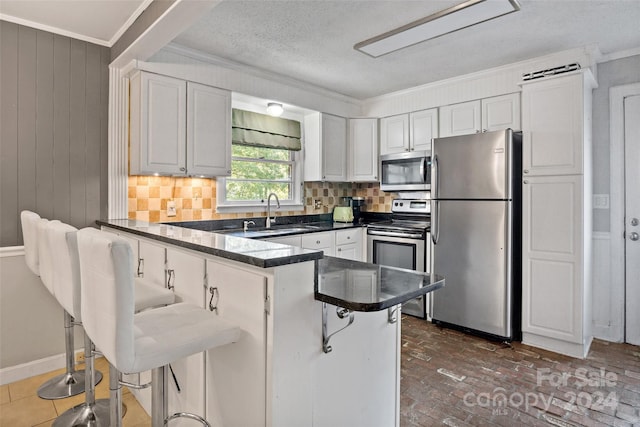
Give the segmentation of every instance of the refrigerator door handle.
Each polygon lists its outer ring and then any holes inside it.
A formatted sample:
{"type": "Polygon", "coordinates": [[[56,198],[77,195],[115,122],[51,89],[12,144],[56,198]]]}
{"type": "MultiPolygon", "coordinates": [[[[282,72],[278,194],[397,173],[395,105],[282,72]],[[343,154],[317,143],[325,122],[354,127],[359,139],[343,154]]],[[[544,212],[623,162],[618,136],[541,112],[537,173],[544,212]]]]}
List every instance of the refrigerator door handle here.
{"type": "Polygon", "coordinates": [[[432,187],[434,190],[434,194],[432,198],[438,199],[439,197],[439,193],[438,195],[439,189],[439,179],[438,160],[438,156],[434,154],[432,161],[432,167],[433,183],[432,187]]]}
{"type": "Polygon", "coordinates": [[[431,239],[434,245],[438,243],[437,242],[439,237],[439,205],[438,200],[431,199],[431,213],[432,217],[431,226],[431,239]]]}

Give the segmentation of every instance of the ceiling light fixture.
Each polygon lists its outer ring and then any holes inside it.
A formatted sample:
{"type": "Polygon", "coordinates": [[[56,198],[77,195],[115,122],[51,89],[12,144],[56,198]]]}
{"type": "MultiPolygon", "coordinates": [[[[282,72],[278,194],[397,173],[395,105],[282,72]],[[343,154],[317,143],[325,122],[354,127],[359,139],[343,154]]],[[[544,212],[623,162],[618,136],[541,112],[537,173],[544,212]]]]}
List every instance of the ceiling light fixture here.
{"type": "Polygon", "coordinates": [[[284,108],[283,110],[283,105],[279,103],[270,102],[267,106],[267,110],[268,114],[273,116],[278,117],[283,114],[284,108]]]}
{"type": "Polygon", "coordinates": [[[504,15],[520,10],[520,6],[517,0],[469,0],[465,2],[387,32],[354,45],[355,49],[375,58],[418,43],[431,39],[504,15]]]}

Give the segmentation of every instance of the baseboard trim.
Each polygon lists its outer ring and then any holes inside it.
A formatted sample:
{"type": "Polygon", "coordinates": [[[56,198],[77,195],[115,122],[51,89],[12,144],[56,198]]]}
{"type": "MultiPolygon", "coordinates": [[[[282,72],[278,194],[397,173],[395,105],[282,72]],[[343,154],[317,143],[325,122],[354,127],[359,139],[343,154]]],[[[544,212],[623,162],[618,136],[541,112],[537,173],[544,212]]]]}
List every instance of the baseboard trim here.
{"type": "MultiPolygon", "coordinates": [[[[22,364],[8,367],[0,369],[0,385],[4,385],[8,384],[65,367],[66,363],[66,355],[63,353],[57,355],[51,356],[22,364]]],[[[78,354],[83,354],[83,349],[75,352],[75,360],[78,360],[78,354]]]]}

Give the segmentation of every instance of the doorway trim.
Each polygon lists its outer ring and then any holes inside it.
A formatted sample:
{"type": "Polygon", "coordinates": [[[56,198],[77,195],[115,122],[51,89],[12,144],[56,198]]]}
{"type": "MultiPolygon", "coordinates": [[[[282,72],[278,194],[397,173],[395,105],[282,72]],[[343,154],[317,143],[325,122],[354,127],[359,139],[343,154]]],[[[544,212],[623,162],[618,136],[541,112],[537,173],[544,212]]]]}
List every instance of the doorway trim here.
{"type": "Polygon", "coordinates": [[[625,242],[623,235],[625,226],[624,222],[625,208],[625,165],[624,156],[625,152],[624,139],[624,98],[633,95],[640,95],[640,83],[629,84],[611,87],[609,91],[610,111],[610,219],[611,289],[611,336],[613,340],[623,342],[625,338],[625,242]]]}

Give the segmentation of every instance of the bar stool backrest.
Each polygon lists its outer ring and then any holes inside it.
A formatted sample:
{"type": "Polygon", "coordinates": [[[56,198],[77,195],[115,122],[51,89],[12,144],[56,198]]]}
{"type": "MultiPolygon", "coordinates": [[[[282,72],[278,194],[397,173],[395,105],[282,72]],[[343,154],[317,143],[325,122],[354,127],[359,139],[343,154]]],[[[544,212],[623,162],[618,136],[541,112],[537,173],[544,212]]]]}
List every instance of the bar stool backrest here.
{"type": "Polygon", "coordinates": [[[81,280],[81,309],[84,328],[90,338],[114,366],[132,366],[135,357],[134,336],[134,273],[132,250],[127,241],[113,234],[91,228],[84,228],[77,232],[77,238],[81,280]]]}
{"type": "Polygon", "coordinates": [[[25,254],[25,261],[28,267],[35,275],[40,276],[39,267],[37,223],[42,219],[36,212],[25,210],[21,212],[21,223],[25,254]]]}
{"type": "Polygon", "coordinates": [[[50,250],[55,256],[55,261],[53,264],[53,282],[54,296],[66,311],[76,320],[81,322],[80,297],[81,297],[79,264],[77,250],[76,234],[77,230],[75,227],[61,222],[51,222],[46,226],[47,231],[46,234],[50,250]]]}
{"type": "Polygon", "coordinates": [[[41,219],[37,224],[37,232],[39,268],[40,276],[41,280],[50,293],[55,296],[53,284],[53,265],[54,261],[50,246],[46,235],[47,229],[49,223],[60,223],[56,220],[52,221],[45,219],[41,219]]]}

